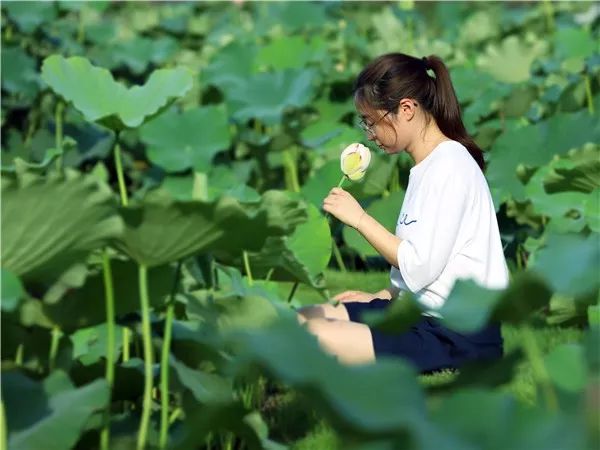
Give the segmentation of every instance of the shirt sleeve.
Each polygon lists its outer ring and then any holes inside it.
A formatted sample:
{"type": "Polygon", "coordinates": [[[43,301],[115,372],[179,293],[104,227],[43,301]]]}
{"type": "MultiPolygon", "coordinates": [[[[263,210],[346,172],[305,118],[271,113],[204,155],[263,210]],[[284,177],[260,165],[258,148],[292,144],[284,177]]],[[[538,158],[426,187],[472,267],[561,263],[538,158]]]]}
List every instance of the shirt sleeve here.
{"type": "Polygon", "coordinates": [[[421,188],[425,191],[419,195],[419,212],[417,218],[417,229],[412,232],[409,237],[401,241],[397,254],[398,267],[404,281],[410,291],[417,292],[430,284],[438,278],[449,261],[465,216],[469,192],[466,174],[452,170],[449,166],[429,175],[421,184],[421,188]]]}

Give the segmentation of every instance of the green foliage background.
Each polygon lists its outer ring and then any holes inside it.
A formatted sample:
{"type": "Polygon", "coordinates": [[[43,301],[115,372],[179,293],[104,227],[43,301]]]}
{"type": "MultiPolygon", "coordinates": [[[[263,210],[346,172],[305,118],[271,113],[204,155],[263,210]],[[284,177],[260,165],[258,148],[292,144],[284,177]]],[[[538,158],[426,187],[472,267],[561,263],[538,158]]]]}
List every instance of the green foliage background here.
{"type": "MultiPolygon", "coordinates": [[[[598,338],[600,279],[600,65],[598,5],[586,2],[491,3],[461,2],[11,2],[2,2],[2,413],[0,444],[12,449],[169,448],[342,448],[346,449],[439,448],[594,448],[600,444],[598,338]],[[352,80],[371,58],[388,51],[441,56],[450,69],[468,130],[485,152],[489,180],[513,282],[504,293],[489,292],[469,282],[458,282],[443,311],[448,326],[465,331],[495,319],[504,323],[507,357],[491,367],[466,367],[459,373],[421,379],[405,361],[387,359],[365,367],[345,367],[320,351],[315,340],[296,324],[291,306],[317,302],[344,288],[379,289],[387,274],[339,273],[330,269],[378,272],[387,267],[355,232],[325,218],[320,210],[322,198],[340,179],[338,155],[350,142],[368,143],[358,127],[351,97],[352,80]],[[310,411],[326,424],[323,439],[302,438],[303,426],[289,432],[271,404],[292,395],[296,411],[310,411]],[[557,335],[568,337],[551,345],[543,340],[557,335]],[[529,390],[522,396],[514,380],[529,390]]],[[[364,182],[345,185],[370,213],[393,231],[411,165],[406,155],[389,156],[375,154],[364,182]]],[[[416,305],[410,299],[384,317],[372,317],[373,325],[400,331],[410,325],[416,305]]]]}

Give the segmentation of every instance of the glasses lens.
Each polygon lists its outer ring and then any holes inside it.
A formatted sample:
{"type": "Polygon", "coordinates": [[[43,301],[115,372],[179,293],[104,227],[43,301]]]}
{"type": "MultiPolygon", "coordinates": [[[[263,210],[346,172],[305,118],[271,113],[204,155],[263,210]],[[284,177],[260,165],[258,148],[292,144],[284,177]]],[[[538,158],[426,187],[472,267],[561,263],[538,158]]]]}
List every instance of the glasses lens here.
{"type": "Polygon", "coordinates": [[[371,128],[366,123],[364,120],[361,120],[359,123],[359,127],[365,132],[370,134],[371,132],[371,128]]]}

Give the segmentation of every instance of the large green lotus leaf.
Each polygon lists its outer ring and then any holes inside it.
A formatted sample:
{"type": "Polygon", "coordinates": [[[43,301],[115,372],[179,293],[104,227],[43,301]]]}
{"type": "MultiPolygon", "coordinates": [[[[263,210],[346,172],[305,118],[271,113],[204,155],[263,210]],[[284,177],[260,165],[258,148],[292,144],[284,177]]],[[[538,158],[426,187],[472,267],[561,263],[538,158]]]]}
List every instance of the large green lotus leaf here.
{"type": "MultiPolygon", "coordinates": [[[[404,191],[398,191],[375,201],[368,206],[366,212],[384,226],[390,233],[395,233],[396,225],[404,197],[404,191]]],[[[346,244],[358,252],[361,258],[365,259],[370,256],[380,255],[357,230],[346,225],[343,229],[343,237],[346,244]]]]}
{"type": "MultiPolygon", "coordinates": [[[[47,317],[60,327],[64,331],[76,330],[100,324],[106,321],[105,290],[102,272],[98,272],[88,276],[82,288],[69,290],[56,304],[43,304],[43,311],[47,317]]],[[[138,266],[134,262],[112,259],[111,264],[111,271],[113,275],[113,285],[115,304],[115,316],[118,317],[138,311],[140,307],[140,301],[138,275],[138,266]]],[[[166,297],[171,291],[174,280],[174,268],[166,266],[150,268],[148,274],[149,295],[150,305],[158,307],[163,305],[166,297]]]]}
{"type": "Polygon", "coordinates": [[[364,138],[364,133],[356,127],[351,127],[344,124],[338,124],[336,128],[341,129],[340,133],[323,142],[320,146],[315,149],[315,152],[323,156],[327,160],[339,160],[339,157],[344,149],[351,143],[356,142],[361,142],[364,138]]]}
{"type": "Polygon", "coordinates": [[[486,173],[497,209],[506,198],[512,197],[516,200],[523,201],[527,199],[524,186],[517,174],[517,167],[522,166],[532,168],[538,167],[550,162],[554,155],[562,155],[571,149],[581,147],[587,143],[600,141],[600,123],[585,110],[577,113],[565,114],[557,114],[545,121],[532,125],[511,129],[499,136],[492,149],[490,163],[486,173]],[[563,129],[570,129],[571,133],[564,133],[563,129]]]}
{"type": "Polygon", "coordinates": [[[584,202],[590,194],[573,191],[565,191],[548,194],[544,187],[544,180],[553,174],[552,165],[548,165],[538,169],[529,181],[525,188],[525,191],[533,206],[533,210],[530,214],[540,214],[550,218],[553,229],[565,232],[580,232],[585,225],[584,209],[584,202]]]}
{"type": "Polygon", "coordinates": [[[50,22],[56,18],[57,14],[56,5],[52,2],[10,1],[12,2],[5,2],[2,6],[7,12],[11,20],[15,22],[24,33],[33,33],[34,30],[43,23],[50,22]]]}
{"type": "Polygon", "coordinates": [[[215,374],[211,374],[190,368],[175,358],[171,356],[169,365],[173,370],[179,382],[189,390],[197,401],[203,404],[210,403],[225,403],[232,402],[234,398],[231,382],[215,374]]]}
{"type": "Polygon", "coordinates": [[[319,120],[304,128],[301,133],[302,144],[310,148],[318,148],[331,139],[338,136],[342,133],[344,126],[336,120],[331,122],[323,120],[319,120]]]}
{"type": "Polygon", "coordinates": [[[471,280],[458,280],[439,312],[447,326],[460,332],[473,332],[480,329],[491,320],[509,323],[520,323],[526,320],[535,311],[548,304],[551,294],[545,283],[532,273],[521,272],[515,276],[506,290],[492,290],[482,287],[471,280]]]}
{"type": "Polygon", "coordinates": [[[229,87],[239,84],[244,84],[246,79],[253,73],[253,69],[256,49],[251,43],[242,43],[234,41],[223,48],[216,52],[209,64],[200,72],[200,79],[202,83],[215,86],[225,92],[229,87]]]}
{"type": "Polygon", "coordinates": [[[330,261],[332,244],[330,228],[327,219],[320,214],[316,207],[308,204],[308,220],[298,226],[290,236],[280,237],[269,237],[260,252],[249,255],[249,260],[253,273],[262,277],[266,275],[270,269],[275,269],[271,277],[272,280],[289,281],[299,281],[310,285],[316,288],[324,288],[323,272],[330,261]]]}
{"type": "Polygon", "coordinates": [[[213,157],[220,151],[227,149],[231,143],[231,137],[227,120],[227,114],[222,106],[208,106],[186,111],[180,114],[172,110],[161,115],[143,125],[140,129],[140,138],[148,146],[147,155],[151,162],[170,172],[176,172],[185,170],[191,167],[204,171],[210,167],[213,157]]]}
{"type": "Polygon", "coordinates": [[[584,145],[582,148],[567,152],[569,154],[560,158],[556,158],[549,164],[552,172],[548,174],[544,180],[544,189],[549,193],[568,191],[576,191],[589,193],[600,186],[600,145],[591,143],[584,145]]]}
{"type": "Polygon", "coordinates": [[[66,374],[61,371],[55,371],[41,383],[35,382],[18,372],[3,372],[2,396],[5,403],[8,434],[8,445],[10,449],[29,450],[51,449],[64,450],[73,448],[79,438],[92,414],[105,406],[109,398],[109,390],[105,379],[100,379],[78,388],[74,387],[66,374]]]}
{"type": "Polygon", "coordinates": [[[544,359],[544,364],[548,371],[548,375],[555,385],[567,391],[576,392],[580,392],[585,387],[588,380],[588,376],[584,350],[582,346],[578,344],[564,344],[554,348],[544,359]]]}
{"type": "Polygon", "coordinates": [[[296,71],[289,70],[272,73],[261,73],[252,76],[243,82],[228,86],[225,92],[226,99],[232,113],[233,118],[241,122],[245,122],[253,118],[257,119],[268,125],[274,125],[281,122],[284,111],[288,108],[298,108],[308,105],[314,96],[315,71],[307,69],[296,71]]]}
{"type": "Polygon", "coordinates": [[[143,74],[151,63],[159,66],[163,64],[176,53],[178,46],[177,41],[173,38],[168,36],[164,36],[157,39],[151,39],[137,36],[132,39],[123,42],[119,42],[115,45],[111,46],[111,55],[115,62],[122,64],[127,65],[134,74],[143,74]]]}
{"type": "Polygon", "coordinates": [[[328,57],[324,39],[319,36],[314,36],[309,39],[307,39],[302,36],[294,35],[296,36],[282,36],[272,41],[267,45],[261,48],[256,56],[255,63],[258,68],[269,67],[275,70],[294,69],[300,69],[306,67],[309,63],[318,61],[322,65],[328,57]]]}
{"type": "Polygon", "coordinates": [[[14,47],[3,46],[2,51],[4,60],[12,63],[2,65],[1,70],[2,88],[8,92],[32,99],[39,89],[37,84],[38,76],[36,68],[36,61],[20,48],[14,47]]]}
{"type": "Polygon", "coordinates": [[[242,367],[247,365],[258,366],[282,382],[307,394],[307,398],[338,427],[353,434],[412,432],[423,426],[424,410],[424,399],[412,368],[401,361],[384,359],[376,364],[359,366],[347,366],[339,364],[333,357],[324,353],[320,348],[315,337],[310,335],[292,319],[277,321],[269,327],[232,334],[230,339],[240,351],[236,364],[242,367]],[[374,396],[372,392],[378,392],[382,395],[374,396]]]}
{"type": "Polygon", "coordinates": [[[20,177],[2,177],[2,266],[25,280],[48,280],[55,277],[76,262],[85,258],[89,252],[106,244],[109,240],[118,236],[123,232],[123,223],[117,212],[116,203],[112,192],[109,187],[90,176],[86,176],[74,171],[67,171],[65,175],[58,175],[45,179],[27,174],[20,177]]]}
{"type": "Polygon", "coordinates": [[[42,79],[58,94],[70,102],[90,121],[97,121],[110,128],[117,130],[128,127],[133,128],[138,126],[165,107],[171,102],[187,93],[192,87],[193,81],[191,72],[187,68],[160,69],[153,72],[143,86],[135,86],[128,88],[114,80],[112,75],[108,70],[94,66],[86,59],[82,57],[65,58],[58,55],[52,55],[45,59],[42,66],[42,79]]]}
{"type": "Polygon", "coordinates": [[[554,33],[553,40],[556,55],[562,62],[561,66],[569,72],[578,73],[584,68],[584,63],[585,59],[598,52],[598,42],[586,28],[561,28],[554,33]]]}
{"type": "Polygon", "coordinates": [[[477,64],[484,72],[488,73],[499,81],[511,83],[517,83],[529,80],[531,66],[534,61],[545,53],[548,47],[546,41],[535,39],[525,39],[514,36],[509,36],[502,41],[499,45],[491,44],[486,47],[485,53],[477,58],[477,64]]]}
{"type": "Polygon", "coordinates": [[[600,234],[592,233],[587,237],[572,233],[566,234],[548,233],[544,247],[540,248],[536,253],[535,258],[529,268],[544,277],[553,290],[560,294],[576,297],[596,292],[600,287],[600,280],[598,276],[598,267],[600,267],[600,234]]]}
{"type": "Polygon", "coordinates": [[[491,450],[498,449],[525,450],[546,448],[561,449],[584,449],[586,440],[585,424],[578,415],[552,411],[537,406],[533,407],[520,402],[510,393],[477,389],[465,389],[453,393],[437,402],[430,416],[433,424],[460,441],[451,448],[491,450]]]}
{"type": "Polygon", "coordinates": [[[260,250],[268,236],[290,233],[306,216],[305,209],[287,193],[279,191],[268,191],[264,193],[260,203],[242,204],[231,197],[223,197],[214,202],[189,202],[175,201],[163,192],[154,191],[139,204],[120,209],[125,222],[124,237],[117,242],[117,246],[139,263],[151,267],[178,260],[208,250],[240,253],[244,250],[260,250]]]}

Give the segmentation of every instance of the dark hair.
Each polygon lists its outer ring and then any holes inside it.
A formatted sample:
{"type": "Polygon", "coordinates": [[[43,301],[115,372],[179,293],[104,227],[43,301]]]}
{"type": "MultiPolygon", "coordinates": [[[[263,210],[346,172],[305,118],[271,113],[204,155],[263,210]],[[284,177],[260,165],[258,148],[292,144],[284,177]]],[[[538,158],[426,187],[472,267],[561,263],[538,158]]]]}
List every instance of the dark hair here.
{"type": "Polygon", "coordinates": [[[401,53],[389,53],[378,57],[368,64],[357,77],[354,86],[354,93],[355,101],[358,106],[367,110],[374,109],[396,112],[402,98],[413,98],[429,113],[428,118],[432,116],[443,133],[450,138],[459,142],[464,145],[483,171],[485,167],[483,152],[468,134],[462,121],[460,107],[451,80],[448,70],[442,60],[434,55],[422,58],[417,58],[401,53]],[[429,68],[434,72],[435,78],[428,74],[429,68]]]}

